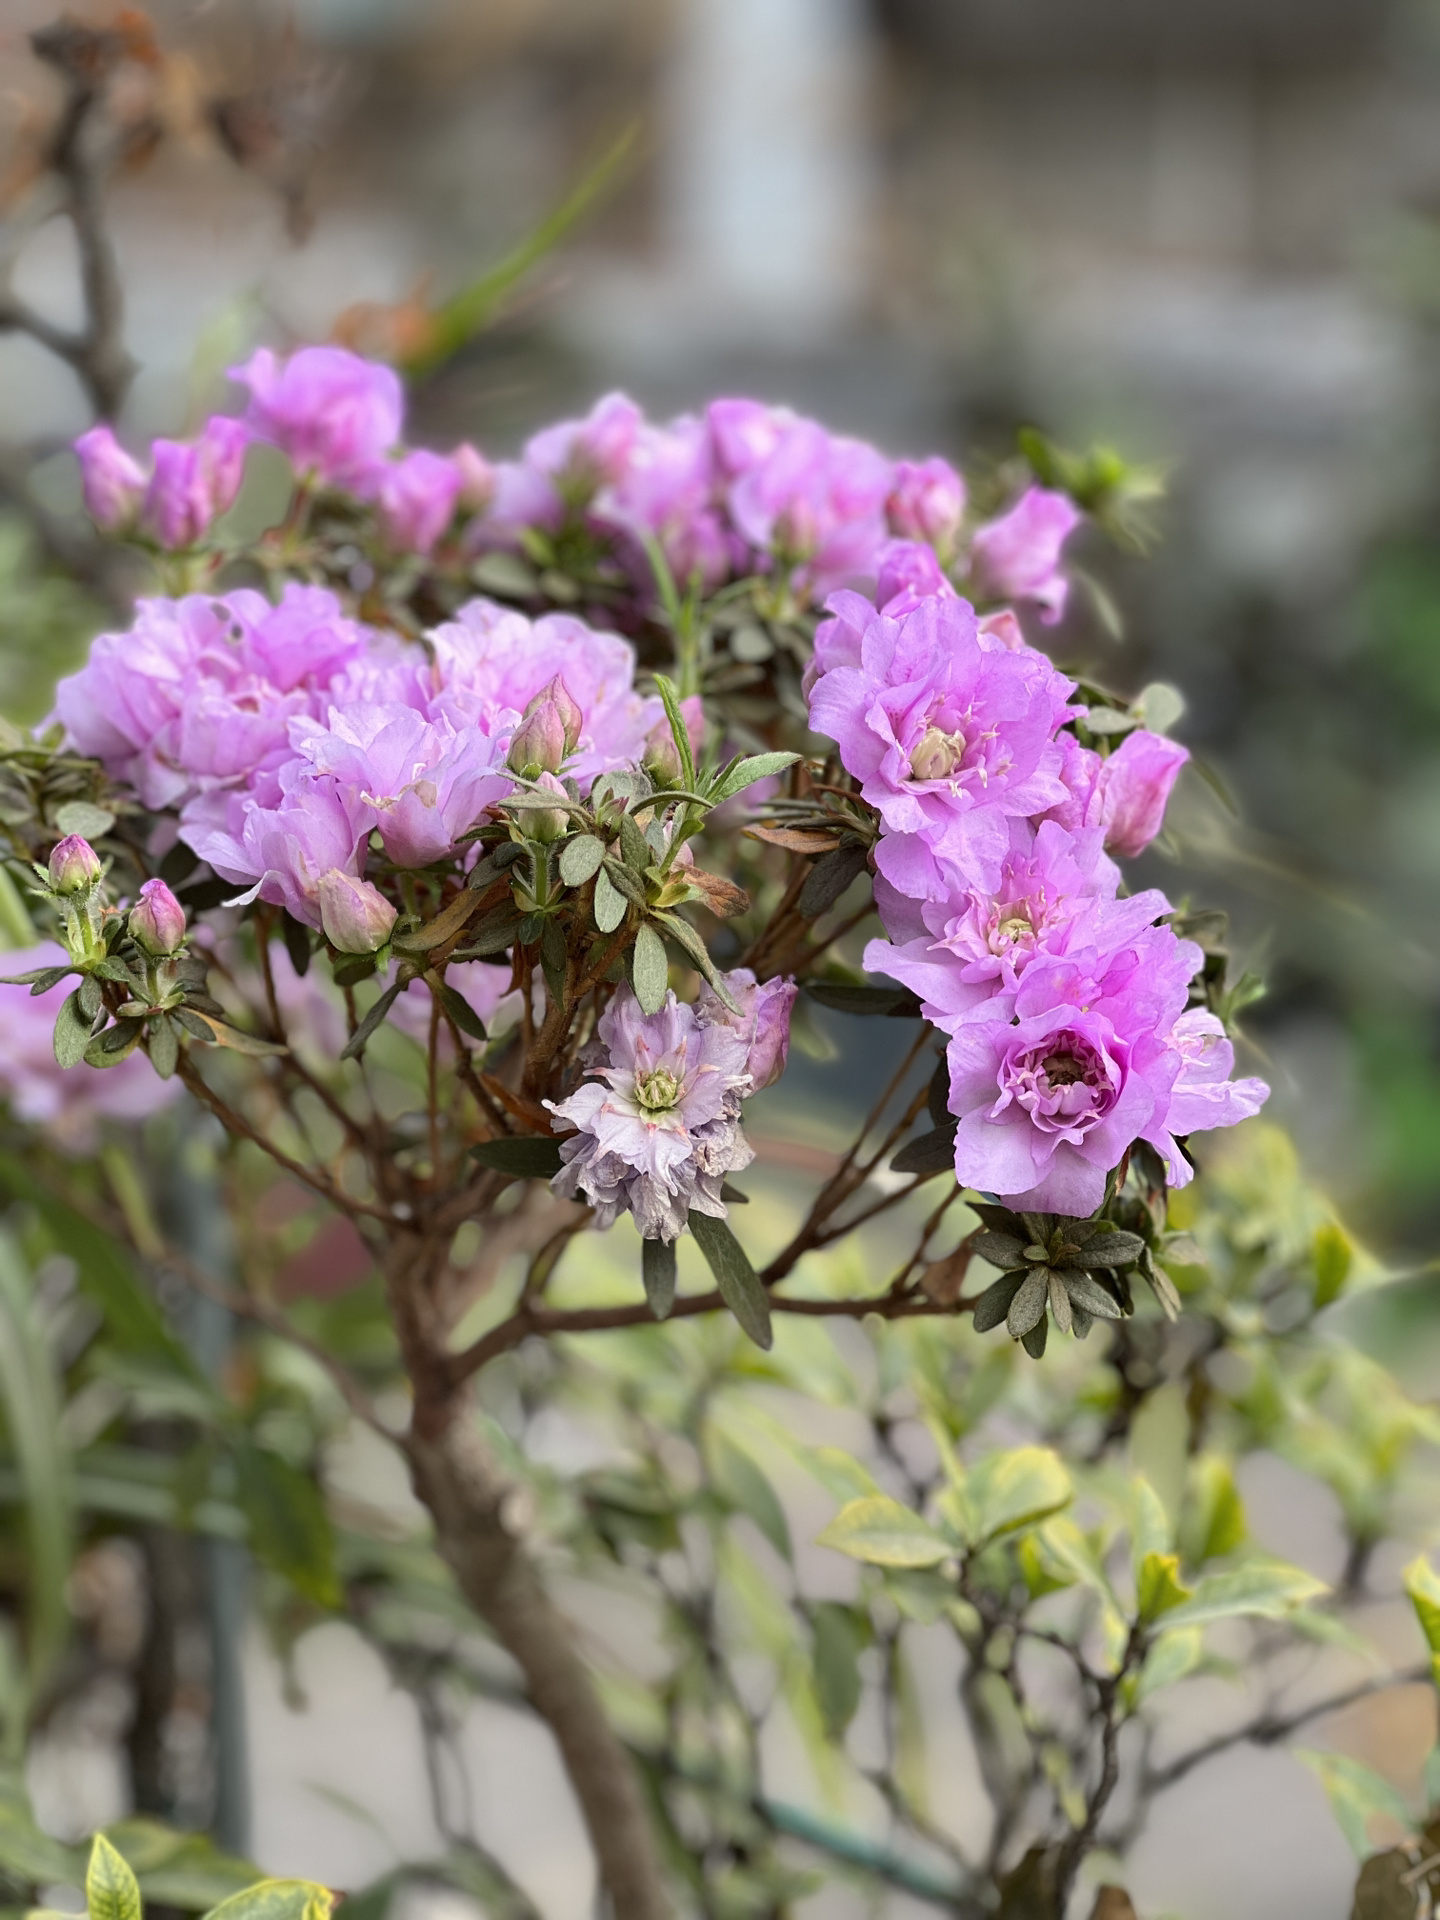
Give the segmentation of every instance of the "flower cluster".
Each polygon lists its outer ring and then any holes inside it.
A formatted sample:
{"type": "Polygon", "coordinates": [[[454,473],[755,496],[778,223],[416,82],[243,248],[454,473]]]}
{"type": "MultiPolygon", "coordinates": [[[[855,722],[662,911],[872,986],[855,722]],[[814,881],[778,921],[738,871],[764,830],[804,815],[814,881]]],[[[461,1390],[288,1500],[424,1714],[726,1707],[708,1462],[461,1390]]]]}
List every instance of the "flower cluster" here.
{"type": "Polygon", "coordinates": [[[1033,485],[1000,517],[979,520],[970,512],[964,480],[945,460],[898,461],[787,409],[747,399],[717,399],[703,413],[655,425],[621,393],[602,398],[584,419],[560,423],[532,436],[517,460],[492,463],[468,444],[445,454],[403,446],[404,395],[393,371],[336,347],[309,347],[281,360],[264,348],[231,374],[250,394],[242,420],[213,419],[195,444],[158,442],[150,480],[103,426],[78,441],[87,506],[106,531],[138,534],[167,549],[194,547],[236,493],[246,441],[263,441],[286,453],[302,486],[345,496],[374,513],[384,543],[395,555],[444,556],[456,570],[494,550],[526,553],[578,534],[612,555],[639,595],[653,596],[657,552],[677,584],[710,593],[735,579],[769,576],[803,604],[819,605],[834,588],[874,580],[894,543],[923,543],[977,603],[1029,603],[1046,622],[1060,617],[1068,590],[1060,553],[1080,518],[1066,496],[1033,485]]]}
{"type": "Polygon", "coordinates": [[[515,789],[516,742],[524,769],[568,774],[584,788],[598,773],[638,762],[664,713],[660,700],[635,692],[635,654],[629,643],[560,613],[533,621],[484,600],[470,603],[418,647],[349,619],[328,590],[290,584],[275,607],[256,591],[141,601],[131,631],[98,636],[86,666],[60,684],[55,705],[71,742],[152,807],[176,810],[181,838],[223,878],[325,933],[340,951],[369,952],[383,946],[396,912],[364,877],[372,832],[388,867],[413,870],[452,856],[487,809],[515,789]]]}
{"type": "Polygon", "coordinates": [[[723,1219],[728,1211],[722,1194],[726,1174],[748,1166],[754,1155],[740,1128],[741,1102],[778,1078],[785,1066],[795,983],[778,979],[758,985],[752,972],[738,970],[722,978],[738,1012],[706,985],[693,1007],[668,994],[657,1013],[646,1016],[632,991],[621,989],[600,1020],[590,1077],[566,1100],[547,1105],[573,1131],[562,1142],[563,1169],[552,1181],[554,1192],[568,1199],[583,1194],[604,1227],[625,1211],[632,1213],[643,1238],[672,1243],[686,1226],[691,1211],[723,1219]]]}
{"type": "Polygon", "coordinates": [[[875,898],[890,939],[870,942],[864,963],[913,989],[927,1018],[947,1033],[956,1172],[963,1184],[1021,1207],[1083,1217],[1102,1205],[1108,1176],[1140,1140],[1162,1155],[1172,1185],[1191,1177],[1176,1136],[1237,1121],[1256,1112],[1268,1090],[1257,1080],[1232,1081],[1233,1051],[1216,1016],[1189,1003],[1202,953],[1165,923],[1170,903],[1156,890],[1123,897],[1113,853],[1135,855],[1160,831],[1167,798],[1187,753],[1159,735],[1136,729],[1106,758],[1069,730],[1086,715],[1072,683],[1015,632],[982,618],[948,586],[914,572],[879,609],[857,593],[837,593],[817,638],[810,692],[811,725],[837,742],[842,762],[880,817],[875,898]]]}

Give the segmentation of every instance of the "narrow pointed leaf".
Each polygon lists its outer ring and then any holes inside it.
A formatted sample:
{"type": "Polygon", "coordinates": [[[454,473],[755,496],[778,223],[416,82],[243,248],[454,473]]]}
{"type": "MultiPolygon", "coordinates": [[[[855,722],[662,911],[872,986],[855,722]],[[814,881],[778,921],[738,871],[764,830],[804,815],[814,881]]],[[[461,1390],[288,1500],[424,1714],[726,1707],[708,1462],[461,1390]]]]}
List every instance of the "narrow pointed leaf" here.
{"type": "Polygon", "coordinates": [[[642,1240],[642,1278],[647,1301],[656,1320],[664,1321],[672,1309],[676,1288],[677,1262],[675,1245],[658,1239],[642,1240]]]}
{"type": "Polygon", "coordinates": [[[560,1141],[542,1136],[518,1136],[498,1138],[477,1144],[470,1149],[472,1157],[487,1168],[519,1178],[549,1179],[559,1172],[563,1164],[560,1141]]]}
{"type": "Polygon", "coordinates": [[[768,1295],[743,1248],[726,1222],[693,1210],[689,1215],[690,1230],[714,1277],[722,1297],[745,1333],[762,1349],[768,1350],[774,1342],[768,1295]]]}

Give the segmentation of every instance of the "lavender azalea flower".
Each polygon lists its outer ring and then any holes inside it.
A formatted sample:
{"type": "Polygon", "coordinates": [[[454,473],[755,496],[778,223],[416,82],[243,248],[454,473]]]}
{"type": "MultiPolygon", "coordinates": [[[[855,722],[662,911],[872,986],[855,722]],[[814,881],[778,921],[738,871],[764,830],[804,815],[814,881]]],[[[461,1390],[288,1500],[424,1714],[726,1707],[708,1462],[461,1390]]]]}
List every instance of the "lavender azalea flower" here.
{"type": "Polygon", "coordinates": [[[181,838],[223,878],[246,888],[236,904],[259,898],[284,907],[293,917],[314,929],[322,926],[321,883],[334,870],[360,877],[363,845],[373,812],[354,794],[340,791],[332,780],[297,774],[292,767],[285,770],[286,785],[268,805],[238,791],[220,792],[189,808],[181,826],[181,838]]]}
{"type": "Polygon", "coordinates": [[[792,582],[817,597],[873,572],[877,556],[888,535],[884,511],[891,480],[891,464],[865,443],[830,435],[814,421],[796,420],[785,424],[768,452],[730,484],[728,496],[729,511],[737,529],[761,560],[771,558],[791,575],[792,582]]]}
{"type": "Polygon", "coordinates": [[[226,416],[214,416],[194,443],[156,440],[152,446],[153,470],[140,511],[140,527],[161,547],[176,550],[194,546],[205,536],[213,521],[233,504],[240,490],[249,435],[242,422],[226,416]]]}
{"type": "Polygon", "coordinates": [[[936,456],[923,462],[897,461],[885,510],[891,531],[904,540],[927,543],[944,557],[952,554],[964,513],[967,493],[963,479],[946,460],[936,456]]]}
{"type": "Polygon", "coordinates": [[[994,873],[1009,846],[1008,819],[1041,814],[1065,798],[1055,733],[1068,714],[1072,685],[1035,650],[1014,651],[979,631],[974,611],[965,601],[928,598],[898,620],[873,613],[859,636],[859,661],[834,666],[817,680],[810,698],[811,725],[837,741],[841,758],[888,829],[876,852],[879,869],[897,890],[916,898],[945,898],[953,884],[945,865],[994,873]]]}
{"type": "Polygon", "coordinates": [[[997,995],[1013,993],[1026,969],[1040,957],[1059,957],[1079,948],[1114,953],[1171,910],[1168,901],[1157,889],[1117,900],[1119,871],[1104,852],[1099,828],[1072,834],[1050,821],[1035,830],[1027,822],[1011,821],[1012,843],[993,886],[961,886],[948,899],[919,904],[920,932],[914,929],[915,904],[901,898],[897,915],[885,890],[876,889],[882,915],[898,944],[875,940],[866,947],[864,966],[903,982],[919,995],[925,1017],[949,1033],[978,1006],[997,995]]]}
{"type": "Polygon", "coordinates": [[[1187,984],[1201,962],[1200,950],[1163,927],[1149,929],[1116,954],[1082,953],[1038,960],[1027,969],[1014,996],[994,996],[955,1027],[948,1051],[951,1111],[957,1116],[955,1166],[963,1184],[1000,1195],[1010,1205],[1083,1217],[1101,1205],[1107,1174],[1137,1140],[1146,1140],[1164,1157],[1171,1184],[1184,1185],[1192,1175],[1174,1132],[1232,1123],[1256,1111],[1268,1092],[1259,1081],[1222,1084],[1233,1057],[1219,1049],[1207,1015],[1198,1022],[1185,1011],[1187,984]]]}
{"type": "Polygon", "coordinates": [[[1161,830],[1169,797],[1180,771],[1190,757],[1188,750],[1178,743],[1143,729],[1136,729],[1107,758],[1081,746],[1071,735],[1062,736],[1062,779],[1067,798],[1049,816],[1070,828],[1097,826],[1104,830],[1106,849],[1123,857],[1134,857],[1144,850],[1161,830]]]}
{"type": "Polygon", "coordinates": [[[462,475],[456,461],[427,449],[415,449],[382,469],[376,483],[376,495],[382,529],[390,543],[399,551],[428,556],[452,522],[461,491],[462,475]]]}
{"type": "Polygon", "coordinates": [[[592,1069],[594,1076],[563,1101],[545,1104],[575,1131],[560,1144],[565,1165],[551,1183],[554,1193],[567,1199],[583,1195],[604,1227],[629,1210],[643,1238],[673,1242],[685,1227],[690,1210],[724,1218],[727,1209],[720,1195],[726,1174],[746,1166],[754,1156],[740,1129],[740,1099],[750,1091],[746,1040],[727,1025],[707,1025],[671,992],[657,1014],[646,1016],[629,988],[620,988],[598,1024],[600,1063],[592,1069]]]}
{"type": "Polygon", "coordinates": [[[246,364],[230,369],[230,376],[250,389],[250,402],[244,419],[253,437],[274,444],[286,453],[298,475],[334,486],[364,486],[400,440],[404,409],[403,388],[393,370],[335,346],[305,347],[281,361],[270,349],[258,349],[246,364]]]}
{"type": "Polygon", "coordinates": [[[460,836],[514,786],[504,769],[503,745],[477,724],[461,730],[444,720],[430,722],[412,708],[390,704],[330,709],[327,725],[302,718],[291,723],[291,741],[301,759],[316,775],[328,777],[356,815],[378,831],[388,856],[402,867],[425,866],[451,852],[460,836]]]}
{"type": "Polygon", "coordinates": [[[75,748],[100,759],[112,776],[135,787],[148,807],[178,806],[212,786],[250,780],[276,756],[288,757],[288,722],[297,715],[318,712],[321,692],[342,664],[359,656],[365,645],[363,630],[344,617],[334,596],[321,589],[290,584],[277,609],[256,592],[244,588],[224,596],[141,600],[129,632],[98,635],[86,666],[57,686],[55,710],[75,748]]]}
{"type": "Polygon", "coordinates": [[[725,984],[740,1010],[734,1013],[707,983],[702,983],[695,1010],[703,1025],[727,1027],[744,1040],[747,1049],[745,1067],[752,1093],[761,1091],[782,1077],[788,1058],[791,1013],[799,987],[794,980],[779,976],[759,984],[752,970],[740,968],[723,975],[725,984]]]}
{"type": "Polygon", "coordinates": [[[1061,618],[1068,594],[1068,581],[1060,566],[1063,545],[1082,517],[1064,494],[1031,486],[1005,515],[977,530],[971,546],[971,581],[977,599],[1031,602],[1047,625],[1061,618]]]}

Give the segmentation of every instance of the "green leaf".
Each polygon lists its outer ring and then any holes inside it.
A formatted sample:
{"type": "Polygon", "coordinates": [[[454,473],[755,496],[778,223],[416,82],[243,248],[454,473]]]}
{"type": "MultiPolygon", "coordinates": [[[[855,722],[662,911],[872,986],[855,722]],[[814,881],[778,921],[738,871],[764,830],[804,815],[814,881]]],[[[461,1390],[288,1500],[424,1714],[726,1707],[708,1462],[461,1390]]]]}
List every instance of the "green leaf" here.
{"type": "Polygon", "coordinates": [[[615,931],[624,920],[628,904],[626,898],[614,884],[603,866],[597,874],[593,903],[593,911],[596,925],[601,933],[608,934],[615,931]]]}
{"type": "Polygon", "coordinates": [[[230,1897],[211,1909],[205,1920],[329,1920],[334,1906],[334,1896],[324,1887],[308,1881],[268,1879],[230,1897]]]}
{"type": "Polygon", "coordinates": [[[605,851],[603,842],[595,835],[581,834],[567,839],[561,846],[558,863],[560,877],[568,887],[579,887],[591,878],[601,867],[605,851]]]}
{"type": "Polygon", "coordinates": [[[73,1068],[83,1060],[90,1042],[93,1022],[82,1010],[80,990],[75,990],[63,1001],[57,1013],[53,1036],[53,1050],[56,1063],[63,1069],[73,1068]]]}
{"type": "Polygon", "coordinates": [[[31,997],[37,997],[46,992],[69,975],[78,971],[72,964],[49,966],[30,970],[18,976],[0,976],[0,984],[11,985],[28,985],[32,988],[31,997]]]}
{"type": "Polygon", "coordinates": [[[664,706],[681,766],[683,784],[688,789],[695,789],[696,771],[689,733],[681,707],[678,689],[666,676],[655,675],[655,686],[664,706]]]}
{"type": "Polygon", "coordinates": [[[342,1060],[357,1059],[362,1055],[369,1040],[384,1022],[401,991],[401,983],[397,981],[383,991],[364,1016],[340,1054],[342,1060]]]}
{"type": "Polygon", "coordinates": [[[663,1322],[671,1312],[676,1288],[677,1268],[676,1248],[673,1242],[647,1238],[642,1241],[642,1279],[647,1301],[656,1320],[663,1322]]]}
{"type": "Polygon", "coordinates": [[[652,926],[643,923],[637,931],[631,957],[631,982],[642,1011],[647,1015],[657,1014],[665,1003],[669,982],[668,960],[662,939],[652,926]]]}
{"type": "Polygon", "coordinates": [[[1137,1606],[1139,1618],[1147,1624],[1170,1612],[1192,1596],[1192,1590],[1185,1585],[1180,1576],[1180,1560],[1177,1554],[1150,1551],[1145,1554],[1141,1563],[1137,1580],[1137,1606]]]}
{"type": "Polygon", "coordinates": [[[250,1543],[257,1556],[285,1576],[302,1594],[324,1608],[338,1607],[343,1597],[335,1566],[333,1532],[322,1494],[313,1476],[301,1472],[276,1453],[241,1439],[234,1450],[238,1501],[250,1524],[250,1543]]]}
{"type": "Polygon", "coordinates": [[[88,802],[76,800],[66,803],[55,811],[54,821],[62,836],[78,835],[92,841],[108,833],[115,823],[115,815],[108,810],[88,802]]]}
{"type": "Polygon", "coordinates": [[[851,839],[815,860],[805,880],[797,901],[797,910],[805,919],[818,919],[838,902],[859,875],[868,869],[868,849],[861,843],[851,839]]]}
{"type": "Polygon", "coordinates": [[[1154,1694],[1177,1683],[1195,1671],[1203,1660],[1204,1648],[1203,1632],[1198,1628],[1183,1628],[1173,1631],[1162,1631],[1152,1644],[1137,1678],[1132,1701],[1137,1706],[1154,1694]]]}
{"type": "MultiPolygon", "coordinates": [[[[1355,1888],[1350,1920],[1420,1920],[1431,1912],[1430,1901],[1416,1881],[1414,1857],[1408,1849],[1392,1848],[1373,1855],[1363,1863],[1355,1888]]],[[[1422,1884],[1428,1888],[1429,1876],[1423,1875],[1422,1884]]]]}
{"type": "Polygon", "coordinates": [[[498,1138],[477,1144],[470,1149],[471,1154],[481,1165],[516,1178],[550,1179],[559,1172],[563,1164],[560,1141],[542,1136],[517,1136],[498,1138]]]}
{"type": "Polygon", "coordinates": [[[740,1008],[723,976],[716,967],[698,931],[678,914],[666,911],[657,911],[654,916],[672,935],[691,957],[721,1001],[730,1011],[738,1013],[740,1008]]]}
{"type": "Polygon", "coordinates": [[[1431,1656],[1432,1676],[1440,1686],[1440,1578],[1423,1555],[1406,1565],[1402,1575],[1403,1588],[1411,1602],[1431,1656]]]}
{"type": "Polygon", "coordinates": [[[743,1248],[726,1222],[692,1209],[688,1216],[689,1228],[714,1277],[722,1297],[742,1329],[756,1345],[768,1351],[774,1342],[768,1295],[743,1248]]]}
{"type": "Polygon", "coordinates": [[[995,1538],[1035,1524],[1062,1510],[1075,1496],[1070,1475],[1059,1455],[1050,1448],[1030,1446],[984,1456],[970,1473],[961,1493],[969,1543],[978,1547],[995,1538]]]}
{"type": "Polygon", "coordinates": [[[160,1078],[169,1079],[175,1072],[178,1064],[179,1048],[175,1027],[164,1014],[151,1025],[148,1044],[148,1051],[152,1066],[160,1078]]]}
{"type": "Polygon", "coordinates": [[[1002,1276],[982,1293],[975,1303],[972,1319],[976,1333],[985,1333],[1005,1321],[1015,1296],[1028,1276],[1028,1269],[1022,1269],[1002,1276]]]}
{"type": "Polygon", "coordinates": [[[969,1244],[973,1252],[989,1264],[1002,1270],[1024,1272],[1029,1264],[1025,1259],[1024,1243],[1013,1235],[997,1232],[981,1231],[970,1235],[969,1244]]]}
{"type": "Polygon", "coordinates": [[[734,1506],[747,1515],[783,1559],[790,1559],[792,1551],[788,1523],[783,1509],[768,1479],[749,1453],[713,1428],[708,1439],[712,1474],[718,1489],[734,1506]]]}
{"type": "Polygon", "coordinates": [[[872,1639],[869,1618],[856,1609],[836,1602],[820,1602],[813,1608],[813,1676],[816,1695],[829,1737],[836,1742],[842,1739],[859,1706],[862,1693],[859,1658],[872,1639]]]}
{"type": "MultiPolygon", "coordinates": [[[[781,772],[798,761],[801,755],[793,752],[767,752],[745,758],[723,775],[707,795],[712,805],[717,805],[760,780],[781,772]]],[[[687,785],[692,783],[694,775],[687,775],[687,785]]]]}
{"type": "Polygon", "coordinates": [[[892,1171],[903,1174],[933,1175],[947,1171],[954,1172],[956,1130],[953,1124],[947,1128],[931,1131],[908,1143],[895,1154],[890,1162],[892,1171]]]}
{"type": "Polygon", "coordinates": [[[621,857],[625,865],[634,875],[643,876],[646,870],[652,863],[654,855],[641,830],[629,811],[621,814],[619,822],[619,844],[621,857]]]}
{"type": "Polygon", "coordinates": [[[1396,1820],[1407,1833],[1413,1831],[1414,1821],[1407,1804],[1395,1787],[1370,1767],[1343,1754],[1294,1749],[1295,1756],[1318,1776],[1343,1834],[1358,1858],[1363,1859],[1376,1850],[1369,1834],[1370,1821],[1379,1815],[1396,1820]]]}
{"type": "MultiPolygon", "coordinates": [[[[190,1005],[186,1010],[191,1019],[199,1019],[208,1030],[211,1043],[247,1057],[277,1057],[289,1052],[283,1044],[266,1040],[237,1028],[190,1005]]],[[[348,1048],[340,1057],[351,1057],[348,1048]]]]}
{"type": "Polygon", "coordinates": [[[1082,1269],[1123,1267],[1134,1263],[1145,1251],[1145,1243],[1138,1235],[1124,1232],[1114,1232],[1096,1236],[1065,1261],[1065,1266],[1082,1269]]]}
{"type": "Polygon", "coordinates": [[[489,1038],[483,1020],[461,993],[447,983],[441,981],[438,986],[438,996],[444,1012],[460,1032],[470,1038],[483,1043],[489,1038]]]}
{"type": "Polygon", "coordinates": [[[1334,1222],[1326,1222],[1317,1229],[1311,1244],[1311,1259],[1315,1274],[1314,1302],[1317,1309],[1323,1308],[1340,1296],[1352,1269],[1354,1253],[1352,1242],[1342,1228],[1334,1222]]]}
{"type": "Polygon", "coordinates": [[[1241,1616],[1279,1619],[1327,1592],[1326,1584],[1300,1569],[1281,1563],[1256,1560],[1235,1569],[1208,1576],[1198,1583],[1192,1595],[1167,1615],[1167,1624],[1173,1627],[1207,1624],[1215,1620],[1241,1616]]]}
{"type": "Polygon", "coordinates": [[[86,1874],[85,1893],[90,1920],[142,1920],[142,1905],[139,1887],[130,1866],[103,1833],[97,1833],[94,1838],[86,1874]]]}
{"type": "Polygon", "coordinates": [[[818,1545],[829,1546],[865,1563],[894,1568],[929,1568],[955,1555],[956,1545],[907,1506],[884,1495],[859,1498],[848,1502],[816,1540],[818,1545]]]}

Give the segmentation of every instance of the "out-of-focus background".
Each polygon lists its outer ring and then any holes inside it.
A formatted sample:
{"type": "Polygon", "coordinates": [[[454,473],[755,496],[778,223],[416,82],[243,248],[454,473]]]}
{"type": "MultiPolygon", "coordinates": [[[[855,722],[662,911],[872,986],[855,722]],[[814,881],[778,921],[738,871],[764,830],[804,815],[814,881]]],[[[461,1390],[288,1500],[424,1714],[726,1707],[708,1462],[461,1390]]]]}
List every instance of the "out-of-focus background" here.
{"type": "MultiPolygon", "coordinates": [[[[1054,649],[1128,692],[1163,676],[1190,700],[1179,731],[1216,777],[1186,776],[1171,841],[1146,877],[1232,910],[1240,952],[1269,982],[1249,1024],[1307,1160],[1381,1246],[1427,1250],[1440,1225],[1440,17],[1430,0],[631,0],[178,0],[151,9],[169,60],[151,105],[167,137],[120,177],[112,206],[139,372],[126,422],[138,434],[181,430],[224,393],[222,368],[256,342],[342,337],[363,349],[393,337],[411,301],[432,302],[485,272],[525,238],[632,122],[634,155],[597,207],[520,284],[496,324],[415,394],[413,438],[507,453],[533,428],[618,385],[661,414],[734,389],[793,404],[897,452],[993,463],[1028,421],[1068,446],[1102,439],[1170,471],[1155,551],[1143,561],[1092,537],[1079,556],[1092,581],[1054,649]]],[[[251,1677],[256,1847],[268,1864],[344,1879],[370,1873],[429,1816],[415,1727],[378,1678],[358,1673],[339,1627],[308,1637],[296,1669],[327,1713],[292,1713],[278,1669],[256,1657],[251,1677]]],[[[0,706],[43,713],[48,683],[104,612],[49,574],[0,471],[0,706]]],[[[64,439],[89,421],[71,378],[25,339],[0,336],[0,440],[39,453],[33,497],[62,520],[77,497],[64,439]]],[[[1217,1856],[1192,1861],[1193,1913],[1342,1912],[1348,1895],[1321,1824],[1304,1860],[1217,1856]]],[[[19,181],[45,82],[25,39],[51,6],[0,0],[0,220],[19,181]]],[[[518,1720],[511,1739],[483,1743],[471,1786],[513,1830],[553,1780],[518,1720]]],[[[531,1881],[547,1912],[580,1914],[579,1831],[563,1822],[529,1846],[531,1881]]],[[[48,313],[75,312],[74,264],[57,224],[24,246],[15,284],[48,313]]],[[[1311,1793],[1255,1756],[1238,1759],[1209,1817],[1269,1793],[1282,1824],[1311,1793]]],[[[80,1747],[57,1765],[75,1794],[80,1747]]],[[[97,1760],[94,1819],[111,1790],[97,1760]]]]}

